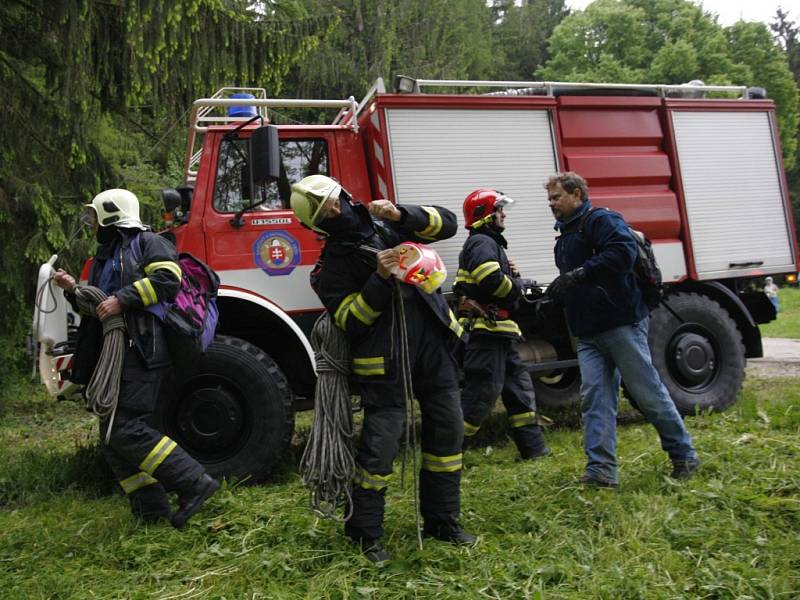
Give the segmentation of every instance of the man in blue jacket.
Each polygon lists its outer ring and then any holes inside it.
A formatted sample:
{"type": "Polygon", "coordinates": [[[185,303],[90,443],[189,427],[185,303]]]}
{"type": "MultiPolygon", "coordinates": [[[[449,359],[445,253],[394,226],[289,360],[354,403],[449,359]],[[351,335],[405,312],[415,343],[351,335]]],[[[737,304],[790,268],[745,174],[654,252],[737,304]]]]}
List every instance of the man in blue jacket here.
{"type": "Polygon", "coordinates": [[[658,430],[662,446],[673,462],[672,477],[685,479],[692,476],[700,464],[690,436],[652,362],[648,342],[649,313],[633,271],[638,249],[621,215],[605,209],[592,209],[585,180],[577,173],[567,172],[552,176],[546,184],[550,209],[556,219],[555,227],[560,233],[555,246],[555,260],[561,274],[549,285],[548,296],[564,300],[567,321],[572,334],[578,338],[577,351],[582,380],[581,390],[584,427],[584,447],[588,461],[581,483],[602,487],[617,487],[616,436],[617,399],[622,378],[646,419],[658,430]]]}

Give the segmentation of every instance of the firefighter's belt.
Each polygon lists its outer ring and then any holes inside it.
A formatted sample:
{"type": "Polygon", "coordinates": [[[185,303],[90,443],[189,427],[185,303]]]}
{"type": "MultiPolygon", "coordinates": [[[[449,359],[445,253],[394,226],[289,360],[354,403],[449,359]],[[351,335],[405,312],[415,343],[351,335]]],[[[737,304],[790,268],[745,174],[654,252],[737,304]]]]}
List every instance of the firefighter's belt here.
{"type": "Polygon", "coordinates": [[[508,319],[511,313],[508,310],[499,308],[495,305],[489,304],[482,304],[464,296],[460,296],[458,304],[458,311],[460,316],[477,317],[482,317],[491,322],[508,319]]]}

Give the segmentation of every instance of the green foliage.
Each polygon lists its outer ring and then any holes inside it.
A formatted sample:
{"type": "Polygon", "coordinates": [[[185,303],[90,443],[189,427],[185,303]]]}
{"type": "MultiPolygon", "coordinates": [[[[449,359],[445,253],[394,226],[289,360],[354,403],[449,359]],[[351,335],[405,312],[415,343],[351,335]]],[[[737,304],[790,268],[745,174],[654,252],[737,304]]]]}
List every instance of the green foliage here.
{"type": "MultiPolygon", "coordinates": [[[[584,465],[580,431],[573,427],[548,431],[554,457],[533,463],[516,462],[514,444],[502,442],[466,453],[463,479],[462,522],[481,537],[475,548],[460,548],[428,540],[419,551],[414,534],[413,485],[400,486],[400,464],[388,493],[387,546],[397,559],[383,568],[373,568],[342,535],[340,524],[318,519],[308,510],[307,495],[294,471],[285,472],[267,486],[224,485],[182,532],[165,525],[137,526],[121,493],[108,493],[105,482],[89,488],[72,467],[81,463],[79,447],[93,448],[95,434],[89,417],[78,407],[44,401],[10,403],[0,424],[0,490],[21,489],[0,510],[0,561],[4,596],[11,598],[338,598],[555,598],[559,599],[720,598],[792,598],[800,587],[796,539],[800,521],[800,446],[800,396],[796,381],[747,379],[740,401],[728,412],[686,419],[704,463],[696,478],[682,484],[665,477],[670,467],[651,426],[639,421],[619,427],[620,488],[617,492],[582,488],[574,483],[584,465]],[[52,457],[61,457],[68,473],[56,478],[52,457]]],[[[18,387],[14,397],[41,394],[34,388],[18,387]]],[[[9,398],[0,391],[0,405],[9,398]]]]}
{"type": "Polygon", "coordinates": [[[502,0],[498,0],[493,3],[496,15],[495,22],[495,52],[506,57],[496,67],[493,78],[501,80],[531,80],[539,67],[544,64],[548,57],[547,44],[550,36],[556,26],[568,13],[564,0],[531,0],[518,4],[502,0]]]}
{"type": "Polygon", "coordinates": [[[798,91],[792,80],[785,55],[764,24],[739,22],[725,29],[697,5],[687,0],[596,0],[585,9],[568,16],[556,28],[550,39],[550,59],[537,73],[544,80],[680,84],[699,78],[710,84],[730,84],[765,87],[775,103],[786,169],[794,167],[797,145],[798,113],[798,91]]]}
{"type": "Polygon", "coordinates": [[[361,94],[371,86],[377,77],[390,77],[401,72],[419,78],[463,79],[488,77],[498,60],[492,49],[492,26],[489,9],[483,0],[375,0],[368,2],[360,0],[303,0],[309,12],[316,15],[336,9],[341,18],[334,30],[305,61],[301,62],[293,72],[290,86],[296,96],[312,98],[341,97],[361,94]]]}

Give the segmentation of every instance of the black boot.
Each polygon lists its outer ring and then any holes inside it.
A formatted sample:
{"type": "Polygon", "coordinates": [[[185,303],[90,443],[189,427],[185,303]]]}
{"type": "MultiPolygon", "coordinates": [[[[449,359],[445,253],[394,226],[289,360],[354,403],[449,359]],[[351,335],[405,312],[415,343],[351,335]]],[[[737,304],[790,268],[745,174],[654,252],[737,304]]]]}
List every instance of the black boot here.
{"type": "Polygon", "coordinates": [[[161,483],[156,483],[136,490],[129,495],[129,500],[132,513],[136,519],[143,523],[150,524],[154,524],[160,521],[170,522],[172,518],[172,513],[166,491],[161,483]]]}
{"type": "Polygon", "coordinates": [[[544,439],[541,426],[537,424],[512,429],[512,437],[518,449],[522,460],[534,460],[548,456],[551,452],[544,439]]]}
{"type": "Polygon", "coordinates": [[[366,538],[354,541],[359,544],[364,555],[369,561],[376,565],[378,565],[390,561],[392,557],[386,549],[381,539],[369,539],[366,538]]]}
{"type": "Polygon", "coordinates": [[[465,531],[458,521],[426,522],[423,529],[423,533],[426,537],[430,537],[457,545],[473,545],[477,541],[477,537],[465,531]]]}
{"type": "Polygon", "coordinates": [[[204,502],[218,489],[219,485],[217,481],[207,474],[204,474],[195,481],[191,488],[182,493],[179,492],[179,508],[172,519],[172,525],[179,529],[184,527],[189,518],[199,511],[204,502]]]}

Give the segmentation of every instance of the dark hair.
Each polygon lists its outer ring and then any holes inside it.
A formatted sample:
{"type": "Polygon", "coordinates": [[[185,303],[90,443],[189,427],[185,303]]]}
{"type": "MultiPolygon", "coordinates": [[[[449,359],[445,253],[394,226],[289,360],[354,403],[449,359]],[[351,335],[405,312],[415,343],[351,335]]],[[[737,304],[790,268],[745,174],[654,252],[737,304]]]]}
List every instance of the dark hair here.
{"type": "Polygon", "coordinates": [[[548,189],[559,183],[568,194],[572,194],[578,188],[581,193],[581,201],[586,202],[589,198],[588,191],[588,187],[585,179],[575,172],[567,171],[569,172],[558,173],[550,177],[544,187],[548,189]]]}

